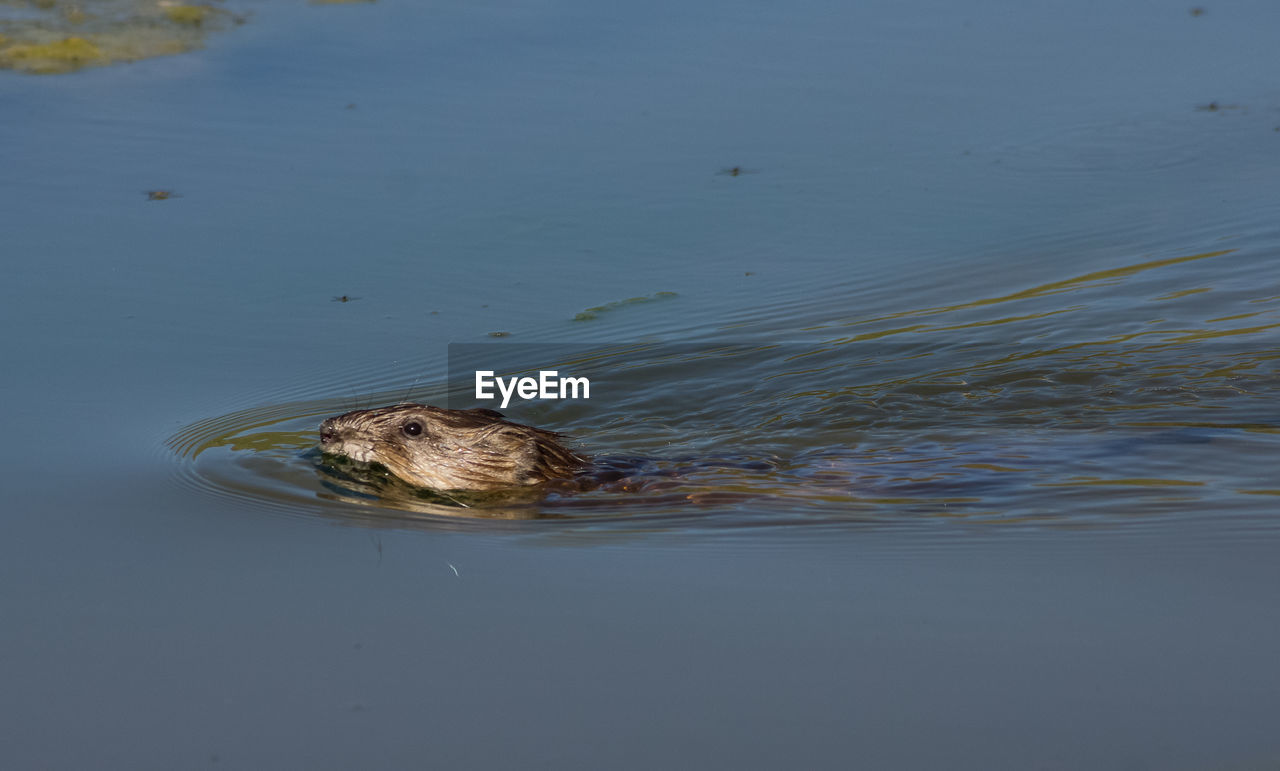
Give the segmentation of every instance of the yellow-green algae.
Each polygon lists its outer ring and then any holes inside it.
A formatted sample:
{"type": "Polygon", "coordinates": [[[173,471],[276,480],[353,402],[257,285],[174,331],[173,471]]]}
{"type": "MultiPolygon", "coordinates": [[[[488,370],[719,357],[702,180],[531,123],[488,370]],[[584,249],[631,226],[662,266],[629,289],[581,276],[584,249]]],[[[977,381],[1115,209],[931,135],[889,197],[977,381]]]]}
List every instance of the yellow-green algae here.
{"type": "Polygon", "coordinates": [[[202,47],[208,33],[241,22],[243,18],[214,5],[180,3],[173,0],[0,0],[0,67],[33,74],[53,74],[73,72],[82,68],[177,54],[202,47]]]}
{"type": "Polygon", "coordinates": [[[217,12],[215,8],[203,5],[176,5],[163,8],[166,15],[173,23],[200,26],[213,14],[217,12]]]}
{"type": "Polygon", "coordinates": [[[0,50],[0,65],[35,73],[48,73],[69,71],[101,62],[104,58],[101,50],[94,44],[80,37],[68,37],[61,40],[45,43],[12,44],[0,50]]]}
{"type": "Polygon", "coordinates": [[[586,309],[575,315],[573,321],[587,321],[596,319],[599,313],[608,312],[623,307],[631,305],[652,302],[665,299],[677,297],[677,292],[662,291],[649,296],[634,297],[612,302],[586,309]]]}

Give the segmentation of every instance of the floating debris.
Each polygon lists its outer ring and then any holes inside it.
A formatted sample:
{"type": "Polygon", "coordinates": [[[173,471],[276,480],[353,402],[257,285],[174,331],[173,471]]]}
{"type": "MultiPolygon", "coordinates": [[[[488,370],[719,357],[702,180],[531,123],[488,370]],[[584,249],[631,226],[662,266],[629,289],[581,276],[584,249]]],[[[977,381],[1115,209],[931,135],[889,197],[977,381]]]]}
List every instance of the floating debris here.
{"type": "Polygon", "coordinates": [[[148,201],[162,201],[182,197],[181,195],[170,190],[150,190],[144,191],[148,201]]]}
{"type": "Polygon", "coordinates": [[[1230,104],[1222,104],[1214,101],[1206,104],[1198,105],[1194,108],[1198,111],[1213,112],[1241,109],[1240,105],[1230,104]]]}

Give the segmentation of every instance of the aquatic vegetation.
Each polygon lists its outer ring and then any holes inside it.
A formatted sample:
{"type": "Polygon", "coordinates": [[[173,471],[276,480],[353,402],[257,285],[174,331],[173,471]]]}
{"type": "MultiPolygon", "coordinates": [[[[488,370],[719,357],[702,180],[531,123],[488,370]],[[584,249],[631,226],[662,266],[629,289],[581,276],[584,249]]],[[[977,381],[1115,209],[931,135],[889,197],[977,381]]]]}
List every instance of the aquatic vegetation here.
{"type": "Polygon", "coordinates": [[[0,65],[37,73],[68,71],[100,62],[103,58],[102,52],[97,46],[82,38],[76,37],[69,37],[48,43],[34,43],[10,45],[0,51],[0,65]]]}
{"type": "Polygon", "coordinates": [[[589,308],[575,315],[573,321],[587,321],[596,319],[599,313],[607,312],[627,306],[677,297],[677,292],[662,291],[649,296],[640,296],[612,302],[589,308]]]}
{"type": "Polygon", "coordinates": [[[206,34],[243,22],[244,18],[214,5],[177,3],[172,0],[41,0],[9,0],[0,4],[0,67],[33,74],[55,74],[73,72],[83,68],[178,54],[203,47],[206,34]]]}
{"type": "Polygon", "coordinates": [[[172,21],[178,24],[194,25],[198,26],[202,24],[213,14],[217,12],[215,8],[203,5],[177,5],[164,8],[165,15],[172,21]]]}

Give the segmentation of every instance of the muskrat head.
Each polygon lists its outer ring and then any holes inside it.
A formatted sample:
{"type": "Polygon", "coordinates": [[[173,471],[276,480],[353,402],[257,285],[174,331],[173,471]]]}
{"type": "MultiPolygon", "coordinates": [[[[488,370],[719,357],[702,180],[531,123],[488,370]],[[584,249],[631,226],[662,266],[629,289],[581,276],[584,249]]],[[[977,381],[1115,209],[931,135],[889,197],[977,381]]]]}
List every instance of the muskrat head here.
{"type": "Polygon", "coordinates": [[[417,404],[404,404],[374,409],[353,411],[324,421],[320,427],[321,451],[361,462],[381,464],[399,478],[414,485],[437,490],[491,490],[536,484],[552,479],[572,477],[587,461],[561,444],[559,434],[505,420],[501,413],[485,409],[452,410],[417,404]]]}

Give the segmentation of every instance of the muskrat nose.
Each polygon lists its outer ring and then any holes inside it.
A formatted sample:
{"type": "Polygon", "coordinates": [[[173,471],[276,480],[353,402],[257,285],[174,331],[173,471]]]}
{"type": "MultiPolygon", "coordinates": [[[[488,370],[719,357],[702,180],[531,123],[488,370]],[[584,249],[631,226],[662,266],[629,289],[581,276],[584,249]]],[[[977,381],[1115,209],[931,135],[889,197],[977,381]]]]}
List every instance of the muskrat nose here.
{"type": "Polygon", "coordinates": [[[320,426],[320,440],[322,444],[329,444],[337,441],[337,432],[335,428],[333,419],[326,419],[320,426]]]}

